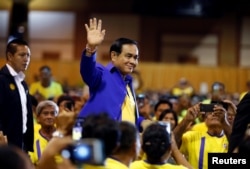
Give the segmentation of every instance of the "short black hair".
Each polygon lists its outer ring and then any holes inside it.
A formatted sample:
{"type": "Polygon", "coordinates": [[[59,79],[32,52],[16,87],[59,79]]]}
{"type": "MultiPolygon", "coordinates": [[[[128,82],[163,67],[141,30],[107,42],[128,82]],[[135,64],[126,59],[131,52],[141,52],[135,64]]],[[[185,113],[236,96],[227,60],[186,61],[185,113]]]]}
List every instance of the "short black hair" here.
{"type": "Polygon", "coordinates": [[[121,133],[120,144],[118,148],[117,147],[116,152],[125,153],[127,152],[125,151],[129,151],[136,141],[137,137],[139,137],[139,132],[134,124],[130,122],[126,121],[121,121],[119,124],[120,129],[121,133]]]}
{"type": "Polygon", "coordinates": [[[17,49],[16,45],[20,45],[29,46],[27,42],[23,39],[16,38],[12,40],[7,43],[6,52],[6,58],[7,60],[7,55],[8,53],[15,54],[17,50],[17,49]]]}
{"type": "Polygon", "coordinates": [[[122,51],[122,46],[126,44],[133,44],[137,46],[138,46],[138,45],[137,41],[131,39],[125,38],[118,38],[120,39],[116,39],[113,43],[110,48],[110,53],[113,51],[119,53],[119,55],[122,51]]]}
{"type": "Polygon", "coordinates": [[[89,115],[85,118],[83,123],[82,126],[82,138],[93,138],[98,139],[102,141],[104,145],[103,150],[105,156],[108,157],[115,149],[119,144],[120,140],[121,132],[120,134],[119,122],[113,119],[105,112],[100,112],[102,113],[96,113],[98,114],[93,113],[89,115]]]}
{"type": "Polygon", "coordinates": [[[166,127],[156,122],[154,123],[153,123],[148,126],[143,133],[142,138],[142,148],[145,153],[146,153],[147,157],[147,161],[151,164],[155,164],[160,162],[161,161],[161,157],[166,153],[166,151],[170,150],[171,146],[171,142],[170,141],[171,139],[169,134],[166,130],[166,127]]]}
{"type": "Polygon", "coordinates": [[[164,104],[168,104],[171,110],[173,108],[173,104],[167,99],[161,99],[155,104],[154,109],[155,112],[159,106],[159,105],[164,104]]]}

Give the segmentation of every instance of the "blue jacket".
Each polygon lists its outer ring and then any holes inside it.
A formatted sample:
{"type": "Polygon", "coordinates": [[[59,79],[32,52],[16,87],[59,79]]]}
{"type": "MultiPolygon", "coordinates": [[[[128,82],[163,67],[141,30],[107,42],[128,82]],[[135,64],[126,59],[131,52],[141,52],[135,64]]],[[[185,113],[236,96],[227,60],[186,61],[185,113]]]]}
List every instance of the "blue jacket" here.
{"type": "MultiPolygon", "coordinates": [[[[104,112],[109,114],[113,119],[120,121],[121,119],[121,108],[127,93],[126,88],[126,84],[128,84],[132,92],[134,98],[135,98],[135,94],[134,90],[132,86],[132,76],[128,75],[123,79],[121,74],[117,68],[110,62],[106,67],[96,62],[96,53],[89,57],[85,55],[85,51],[83,51],[81,60],[80,65],[80,72],[84,82],[88,85],[90,93],[90,97],[89,99],[80,112],[79,117],[85,117],[92,113],[100,113],[104,112]]],[[[135,123],[140,130],[140,124],[143,118],[139,116],[137,105],[136,106],[136,112],[135,110],[136,121],[135,123]]]]}

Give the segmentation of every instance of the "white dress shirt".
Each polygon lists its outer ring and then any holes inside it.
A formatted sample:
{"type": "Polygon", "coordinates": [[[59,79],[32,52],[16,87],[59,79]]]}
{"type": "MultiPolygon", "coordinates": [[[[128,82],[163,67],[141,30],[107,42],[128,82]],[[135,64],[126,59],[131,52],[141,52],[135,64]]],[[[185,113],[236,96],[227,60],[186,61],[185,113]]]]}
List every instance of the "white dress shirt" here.
{"type": "Polygon", "coordinates": [[[25,76],[26,75],[22,72],[17,73],[9,64],[6,64],[6,65],[9,70],[10,74],[14,77],[15,81],[16,82],[20,97],[22,110],[22,115],[23,119],[22,117],[23,123],[23,133],[25,133],[27,129],[27,112],[28,114],[27,107],[27,95],[28,91],[25,91],[24,86],[23,88],[22,81],[24,80],[25,76]]]}

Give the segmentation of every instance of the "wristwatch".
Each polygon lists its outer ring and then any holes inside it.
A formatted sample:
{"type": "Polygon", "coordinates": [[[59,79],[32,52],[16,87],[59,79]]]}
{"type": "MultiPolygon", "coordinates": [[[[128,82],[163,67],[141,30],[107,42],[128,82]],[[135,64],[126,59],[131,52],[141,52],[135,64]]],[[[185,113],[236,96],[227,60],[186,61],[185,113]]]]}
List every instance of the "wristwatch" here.
{"type": "Polygon", "coordinates": [[[65,135],[61,132],[57,130],[56,131],[52,133],[53,138],[54,137],[63,138],[64,136],[65,135]]]}

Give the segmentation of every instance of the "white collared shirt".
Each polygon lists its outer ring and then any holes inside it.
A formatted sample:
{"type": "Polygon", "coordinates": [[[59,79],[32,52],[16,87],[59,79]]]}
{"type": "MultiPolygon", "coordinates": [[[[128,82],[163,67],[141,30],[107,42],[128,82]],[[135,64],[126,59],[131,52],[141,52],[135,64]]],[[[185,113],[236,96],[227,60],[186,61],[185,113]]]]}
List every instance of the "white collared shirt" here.
{"type": "Polygon", "coordinates": [[[22,72],[17,73],[9,64],[6,64],[7,67],[10,73],[14,78],[17,85],[17,86],[19,93],[21,102],[23,122],[22,125],[23,123],[23,133],[25,133],[27,129],[27,112],[28,114],[27,107],[27,97],[26,95],[28,91],[26,92],[21,82],[24,80],[25,76],[26,75],[22,72]]]}

